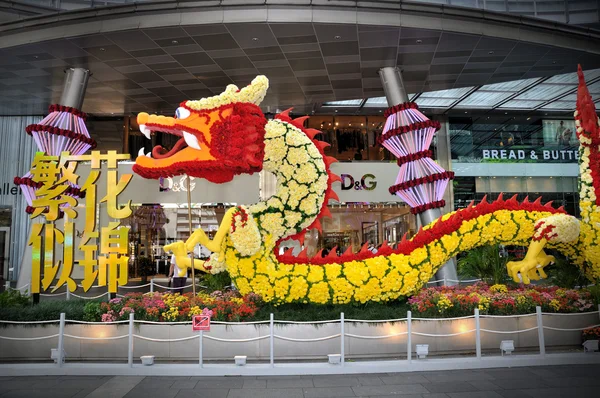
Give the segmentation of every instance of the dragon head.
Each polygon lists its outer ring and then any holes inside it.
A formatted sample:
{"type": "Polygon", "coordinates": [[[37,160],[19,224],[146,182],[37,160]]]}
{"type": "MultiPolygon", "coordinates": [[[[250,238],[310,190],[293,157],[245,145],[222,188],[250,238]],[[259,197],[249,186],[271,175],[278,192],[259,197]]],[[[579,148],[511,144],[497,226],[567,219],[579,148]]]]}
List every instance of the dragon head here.
{"type": "Polygon", "coordinates": [[[143,134],[149,139],[152,132],[162,132],[180,137],[172,149],[166,150],[160,146],[155,146],[149,154],[144,155],[142,149],[132,170],[143,177],[155,179],[185,174],[218,183],[230,181],[234,175],[245,173],[253,173],[261,170],[264,156],[264,139],[266,119],[258,106],[262,102],[268,88],[268,79],[264,76],[257,76],[250,85],[240,90],[234,85],[229,85],[224,92],[219,95],[199,100],[190,100],[182,102],[173,117],[143,113],[138,114],[137,121],[143,134]]]}

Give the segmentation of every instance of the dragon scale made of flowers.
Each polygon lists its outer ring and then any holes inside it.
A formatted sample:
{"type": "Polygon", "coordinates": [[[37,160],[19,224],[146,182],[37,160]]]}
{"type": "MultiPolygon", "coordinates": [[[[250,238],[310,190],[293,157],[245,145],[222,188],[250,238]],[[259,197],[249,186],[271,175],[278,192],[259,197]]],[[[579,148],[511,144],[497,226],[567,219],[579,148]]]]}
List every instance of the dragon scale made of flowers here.
{"type": "Polygon", "coordinates": [[[447,260],[460,253],[487,244],[524,245],[531,243],[524,260],[508,263],[508,270],[513,279],[526,283],[546,276],[543,268],[555,260],[542,249],[547,245],[553,246],[577,263],[591,280],[600,279],[600,186],[599,121],[580,68],[576,121],[580,150],[581,221],[548,203],[499,199],[491,203],[485,201],[445,215],[433,223],[422,228],[411,240],[403,239],[394,249],[384,244],[375,255],[365,246],[356,254],[350,249],[340,256],[333,250],[324,258],[320,253],[309,259],[305,248],[297,257],[289,251],[279,255],[279,242],[288,239],[303,239],[304,233],[311,228],[320,228],[320,218],[329,215],[327,201],[338,199],[331,186],[340,178],[331,172],[329,166],[335,159],[324,154],[325,143],[314,139],[319,131],[302,127],[306,117],[291,120],[288,110],[267,121],[258,105],[266,95],[268,79],[260,75],[248,86],[240,90],[232,84],[219,96],[181,103],[174,118],[143,113],[138,115],[139,128],[148,138],[155,130],[181,137],[170,152],[156,146],[150,154],[140,153],[133,170],[145,178],[157,178],[185,174],[218,183],[230,181],[236,174],[257,172],[264,169],[277,177],[276,194],[264,201],[250,205],[239,205],[227,211],[214,238],[210,240],[201,229],[196,230],[186,242],[180,241],[164,247],[168,251],[174,251],[179,266],[190,267],[190,260],[187,255],[199,242],[214,253],[206,263],[194,262],[195,268],[212,273],[227,271],[242,294],[253,292],[261,295],[266,302],[341,303],[391,300],[416,293],[447,260]]]}

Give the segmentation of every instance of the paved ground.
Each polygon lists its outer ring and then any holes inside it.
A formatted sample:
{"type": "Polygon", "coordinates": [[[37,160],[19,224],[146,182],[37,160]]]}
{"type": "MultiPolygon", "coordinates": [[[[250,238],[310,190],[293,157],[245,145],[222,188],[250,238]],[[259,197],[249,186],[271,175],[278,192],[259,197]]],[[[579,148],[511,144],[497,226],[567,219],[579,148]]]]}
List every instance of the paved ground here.
{"type": "Polygon", "coordinates": [[[113,376],[13,377],[0,377],[0,398],[16,397],[31,398],[41,397],[106,398],[265,398],[375,397],[398,396],[405,398],[548,398],[562,397],[575,398],[585,397],[596,398],[600,396],[600,365],[586,366],[552,366],[544,367],[404,373],[354,375],[342,376],[240,377],[161,377],[113,376]]]}

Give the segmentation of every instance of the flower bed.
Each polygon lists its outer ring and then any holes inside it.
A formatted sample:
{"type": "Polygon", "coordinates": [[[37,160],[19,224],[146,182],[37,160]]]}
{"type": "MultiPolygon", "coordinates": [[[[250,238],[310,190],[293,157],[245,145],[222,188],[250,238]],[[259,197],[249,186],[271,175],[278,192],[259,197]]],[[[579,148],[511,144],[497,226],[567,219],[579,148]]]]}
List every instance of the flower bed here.
{"type": "Polygon", "coordinates": [[[182,294],[160,293],[131,293],[122,298],[116,298],[104,303],[91,302],[86,305],[89,320],[95,320],[105,322],[110,322],[128,319],[130,313],[134,312],[136,320],[141,320],[161,322],[167,322],[190,321],[193,315],[202,314],[204,309],[212,310],[212,319],[218,321],[243,321],[253,317],[259,309],[260,297],[252,293],[242,297],[234,292],[223,293],[218,290],[210,294],[200,293],[194,297],[191,293],[182,294]]]}
{"type": "Polygon", "coordinates": [[[541,306],[543,312],[562,313],[572,313],[594,311],[594,304],[590,292],[585,290],[562,289],[557,287],[523,287],[513,288],[500,284],[489,286],[483,282],[474,285],[460,288],[456,286],[436,287],[423,289],[416,295],[409,299],[411,310],[421,316],[434,317],[449,317],[471,315],[477,307],[481,314],[500,315],[511,315],[533,313],[537,306],[541,306]]]}
{"type": "Polygon", "coordinates": [[[592,340],[600,340],[600,327],[596,327],[594,328],[590,328],[583,331],[583,341],[592,340]]]}

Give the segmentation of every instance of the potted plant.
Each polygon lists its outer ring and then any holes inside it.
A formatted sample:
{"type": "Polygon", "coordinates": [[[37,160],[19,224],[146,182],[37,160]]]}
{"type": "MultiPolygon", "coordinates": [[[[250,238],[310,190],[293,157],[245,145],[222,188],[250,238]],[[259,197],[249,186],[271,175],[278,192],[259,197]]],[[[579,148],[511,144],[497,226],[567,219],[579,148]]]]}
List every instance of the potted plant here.
{"type": "Polygon", "coordinates": [[[150,276],[155,275],[155,266],[151,259],[147,257],[140,257],[138,260],[138,266],[139,272],[142,280],[142,284],[147,282],[147,277],[150,276]]]}

